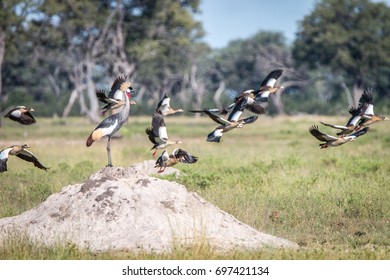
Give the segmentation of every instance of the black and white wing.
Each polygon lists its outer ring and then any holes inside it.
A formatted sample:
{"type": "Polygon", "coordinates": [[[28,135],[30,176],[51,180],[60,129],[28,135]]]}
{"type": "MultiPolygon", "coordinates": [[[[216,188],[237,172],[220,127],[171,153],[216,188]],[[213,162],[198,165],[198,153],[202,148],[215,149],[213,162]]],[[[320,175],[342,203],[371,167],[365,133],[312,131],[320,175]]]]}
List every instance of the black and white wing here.
{"type": "Polygon", "coordinates": [[[170,156],[176,158],[179,162],[183,163],[192,164],[198,161],[198,157],[194,156],[187,152],[179,148],[177,148],[172,152],[170,156]]]}
{"type": "Polygon", "coordinates": [[[323,133],[318,130],[318,126],[312,126],[309,128],[309,132],[316,138],[321,141],[327,142],[328,141],[337,140],[338,138],[334,136],[333,136],[323,133]]]}
{"type": "Polygon", "coordinates": [[[26,161],[33,163],[35,167],[36,167],[43,170],[47,171],[49,169],[42,164],[39,161],[32,152],[29,151],[24,149],[16,155],[18,157],[26,161]]]}

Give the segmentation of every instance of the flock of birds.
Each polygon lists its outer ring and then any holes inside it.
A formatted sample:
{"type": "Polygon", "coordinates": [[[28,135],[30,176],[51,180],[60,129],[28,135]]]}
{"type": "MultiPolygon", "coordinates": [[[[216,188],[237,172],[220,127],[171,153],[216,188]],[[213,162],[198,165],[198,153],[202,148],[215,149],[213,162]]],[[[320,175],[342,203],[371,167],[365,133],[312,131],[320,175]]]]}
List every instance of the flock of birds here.
{"type": "MultiPolygon", "coordinates": [[[[250,89],[239,94],[227,108],[217,109],[189,110],[193,113],[204,113],[219,125],[207,135],[207,142],[220,142],[224,133],[236,128],[241,128],[245,125],[253,123],[257,120],[259,115],[266,112],[270,95],[275,93],[284,86],[276,86],[277,79],[283,74],[283,69],[277,69],[270,72],[263,81],[257,90],[250,89]],[[240,118],[245,110],[257,114],[244,118],[240,118]],[[223,115],[227,115],[226,119],[223,115]]],[[[102,89],[96,92],[97,99],[105,105],[101,108],[103,117],[107,112],[111,112],[109,116],[99,123],[86,140],[86,147],[90,146],[96,141],[104,137],[108,138],[106,147],[108,161],[107,166],[112,168],[111,149],[111,139],[114,135],[128,120],[131,105],[137,104],[131,99],[131,95],[135,93],[130,82],[126,81],[126,77],[117,77],[107,95],[102,89]]],[[[182,144],[179,140],[173,141],[169,139],[165,122],[165,116],[181,112],[183,109],[173,109],[170,105],[170,99],[165,93],[152,116],[151,126],[144,130],[152,143],[153,159],[159,149],[164,150],[155,162],[155,168],[158,168],[158,173],[164,172],[165,169],[179,163],[194,164],[199,158],[182,149],[176,148],[169,154],[166,148],[171,145],[182,144]]],[[[321,142],[320,148],[336,147],[351,141],[367,133],[370,124],[383,120],[388,120],[388,118],[374,115],[373,95],[371,89],[366,89],[360,99],[357,107],[351,107],[349,111],[351,116],[346,125],[334,125],[320,122],[324,125],[341,130],[334,136],[323,133],[314,125],[309,128],[309,132],[321,142]]],[[[47,171],[48,168],[41,164],[32,152],[28,150],[29,146],[25,144],[11,146],[0,151],[0,172],[7,171],[7,161],[10,154],[30,162],[36,167],[47,171]]],[[[33,125],[36,121],[32,114],[33,109],[22,106],[16,106],[4,116],[23,125],[33,125]]]]}
{"type": "Polygon", "coordinates": [[[356,108],[352,106],[350,107],[349,112],[351,115],[350,119],[347,121],[346,125],[334,125],[321,122],[324,125],[330,127],[341,130],[337,134],[337,136],[328,135],[319,131],[318,126],[311,126],[309,130],[312,135],[320,141],[324,142],[318,145],[322,148],[336,147],[344,144],[351,141],[355,141],[357,137],[359,137],[366,134],[369,129],[369,125],[379,121],[389,120],[388,117],[374,115],[373,94],[371,89],[366,89],[363,93],[356,108]]]}

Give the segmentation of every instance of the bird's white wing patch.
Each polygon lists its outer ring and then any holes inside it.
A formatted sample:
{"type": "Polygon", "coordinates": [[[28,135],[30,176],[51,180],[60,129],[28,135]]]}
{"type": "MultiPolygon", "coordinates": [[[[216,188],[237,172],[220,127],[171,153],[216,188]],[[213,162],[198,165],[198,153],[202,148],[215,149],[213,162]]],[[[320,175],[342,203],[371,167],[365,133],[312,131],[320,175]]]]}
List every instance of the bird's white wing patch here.
{"type": "Polygon", "coordinates": [[[11,148],[6,148],[8,149],[4,149],[0,154],[0,160],[2,160],[8,158],[9,152],[13,149],[11,148]]]}
{"type": "Polygon", "coordinates": [[[374,108],[373,104],[369,104],[367,108],[368,109],[366,109],[364,114],[367,115],[371,116],[374,115],[374,108]]]}
{"type": "Polygon", "coordinates": [[[165,161],[169,160],[169,156],[167,151],[165,150],[162,154],[161,156],[163,161],[165,162],[165,161]]]}
{"type": "Polygon", "coordinates": [[[259,97],[262,99],[268,98],[270,94],[270,91],[268,90],[263,92],[262,92],[259,97]]]}
{"type": "Polygon", "coordinates": [[[159,137],[160,138],[166,141],[168,139],[167,128],[165,126],[161,126],[163,127],[160,127],[158,131],[159,137]]]}
{"type": "Polygon", "coordinates": [[[276,79],[274,78],[270,78],[266,84],[267,86],[274,87],[275,83],[276,83],[276,79]]]}
{"type": "Polygon", "coordinates": [[[105,131],[105,135],[108,135],[112,133],[117,126],[118,124],[118,120],[116,119],[114,123],[115,124],[113,124],[110,126],[102,129],[105,131]]]}
{"type": "Polygon", "coordinates": [[[216,129],[213,134],[218,137],[222,137],[223,133],[223,130],[221,129],[216,129]]]}
{"type": "Polygon", "coordinates": [[[10,114],[15,117],[20,117],[22,113],[18,110],[15,110],[10,114]]]}
{"type": "Polygon", "coordinates": [[[355,116],[357,117],[352,118],[350,122],[348,123],[351,125],[357,126],[356,125],[361,118],[361,116],[355,116]]]}
{"type": "Polygon", "coordinates": [[[349,141],[354,139],[357,137],[354,135],[348,135],[350,136],[346,136],[343,138],[347,141],[349,141]]]}
{"type": "Polygon", "coordinates": [[[170,98],[165,98],[162,103],[161,106],[169,106],[170,100],[170,98]]]}
{"type": "Polygon", "coordinates": [[[117,90],[114,94],[114,99],[119,100],[125,101],[125,95],[121,90],[117,90]]]}
{"type": "Polygon", "coordinates": [[[230,121],[234,122],[238,121],[238,120],[242,114],[244,112],[240,111],[237,111],[237,113],[236,111],[230,119],[230,121]]]}

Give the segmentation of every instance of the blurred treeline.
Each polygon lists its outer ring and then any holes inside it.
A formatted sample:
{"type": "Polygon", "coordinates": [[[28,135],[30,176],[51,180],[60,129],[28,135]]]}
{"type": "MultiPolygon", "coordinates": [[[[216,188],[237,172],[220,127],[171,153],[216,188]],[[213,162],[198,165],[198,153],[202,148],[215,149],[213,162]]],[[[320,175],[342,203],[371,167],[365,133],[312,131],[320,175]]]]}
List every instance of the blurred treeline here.
{"type": "Polygon", "coordinates": [[[262,31],[247,39],[232,41],[222,49],[213,49],[203,41],[204,31],[201,23],[194,18],[199,11],[200,0],[32,0],[28,1],[0,0],[0,113],[15,105],[24,105],[34,108],[36,116],[58,116],[62,117],[83,115],[96,122],[100,118],[98,101],[95,96],[96,89],[108,90],[116,76],[126,75],[138,94],[133,98],[138,104],[132,107],[132,114],[150,114],[163,94],[167,93],[174,100],[172,105],[183,109],[221,107],[229,104],[237,93],[250,88],[257,88],[265,76],[274,68],[284,68],[284,73],[280,81],[286,88],[271,100],[270,114],[348,114],[348,106],[355,105],[363,90],[368,87],[374,88],[375,110],[383,114],[390,112],[390,9],[386,4],[364,0],[318,0],[310,14],[301,19],[295,41],[288,43],[283,33],[262,31]]]}

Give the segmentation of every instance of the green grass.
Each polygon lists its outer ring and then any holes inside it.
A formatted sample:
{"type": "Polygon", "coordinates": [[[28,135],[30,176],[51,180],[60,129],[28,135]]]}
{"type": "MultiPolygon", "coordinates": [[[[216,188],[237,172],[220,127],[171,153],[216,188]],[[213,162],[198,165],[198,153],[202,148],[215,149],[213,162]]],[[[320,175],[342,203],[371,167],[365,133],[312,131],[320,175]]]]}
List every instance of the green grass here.
{"type": "MultiPolygon", "coordinates": [[[[309,134],[308,129],[312,124],[318,124],[321,131],[335,135],[336,131],[320,125],[319,120],[334,123],[344,123],[347,117],[337,117],[311,116],[270,118],[262,115],[256,123],[228,132],[220,143],[208,143],[205,136],[217,126],[210,119],[169,116],[166,121],[170,138],[183,140],[182,148],[199,157],[199,161],[194,165],[176,165],[185,175],[179,178],[169,175],[161,175],[165,179],[177,181],[243,222],[261,231],[294,241],[301,245],[300,250],[284,250],[268,248],[256,251],[232,252],[222,255],[215,252],[204,242],[200,241],[189,249],[178,247],[170,254],[158,255],[154,254],[125,252],[105,252],[96,254],[87,250],[81,250],[70,244],[50,246],[35,243],[24,236],[7,238],[0,247],[0,259],[389,259],[390,255],[390,139],[390,123],[384,122],[373,125],[365,136],[337,148],[319,149],[319,141],[309,134]]],[[[41,203],[52,193],[57,192],[64,186],[85,180],[89,175],[105,166],[107,162],[105,140],[95,143],[89,148],[85,147],[85,140],[95,126],[82,119],[38,119],[37,125],[26,127],[6,120],[0,130],[0,147],[26,143],[43,164],[51,167],[47,173],[13,156],[8,161],[8,172],[0,174],[0,218],[17,215],[41,203]]],[[[128,166],[151,158],[151,145],[144,131],[150,124],[150,117],[130,117],[128,124],[119,131],[123,138],[113,140],[112,147],[113,164],[117,166],[128,166]]]]}

